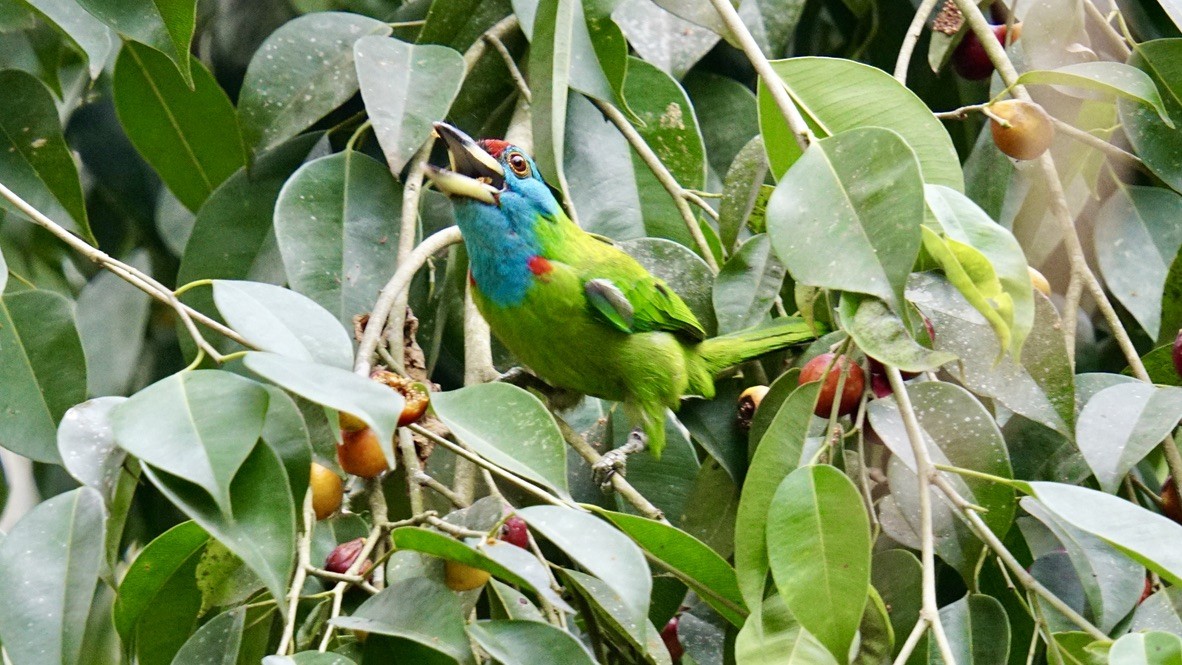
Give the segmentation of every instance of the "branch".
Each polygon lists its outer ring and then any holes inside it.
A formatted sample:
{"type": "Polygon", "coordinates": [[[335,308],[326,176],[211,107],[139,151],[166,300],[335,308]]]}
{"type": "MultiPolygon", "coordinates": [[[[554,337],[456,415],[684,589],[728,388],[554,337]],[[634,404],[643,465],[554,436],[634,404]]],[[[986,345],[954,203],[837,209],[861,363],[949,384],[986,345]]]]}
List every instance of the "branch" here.
{"type": "Polygon", "coordinates": [[[638,155],[670,195],[699,251],[714,274],[719,273],[719,266],[692,210],[687,202],[686,190],[681,186],[656,154],[623,114],[614,106],[609,103],[588,97],[617,128],[621,132],[638,155]]]}
{"type": "MultiPolygon", "coordinates": [[[[611,475],[611,482],[614,490],[640,512],[644,517],[667,524],[669,524],[662,511],[654,506],[619,473],[611,475]]],[[[556,416],[555,419],[566,442],[572,448],[590,464],[594,465],[601,459],[601,455],[579,434],[573,430],[565,420],[556,416]]]]}
{"type": "Polygon", "coordinates": [[[894,71],[894,76],[901,84],[905,85],[908,71],[914,49],[922,33],[924,26],[939,0],[923,0],[919,6],[909,26],[899,52],[894,71]]]}
{"type": "Polygon", "coordinates": [[[294,638],[295,628],[297,621],[298,605],[310,563],[310,555],[312,535],[316,518],[313,508],[311,487],[306,492],[303,504],[303,530],[300,535],[298,543],[297,563],[289,591],[289,597],[287,614],[281,639],[276,651],[277,656],[295,652],[294,638]]]}
{"type": "Polygon", "coordinates": [[[765,80],[769,91],[802,152],[806,150],[815,138],[804,119],[790,97],[786,88],[766,57],[762,52],[736,10],[729,0],[709,0],[733,36],[738,40],[743,51],[759,76],[765,80]]]}

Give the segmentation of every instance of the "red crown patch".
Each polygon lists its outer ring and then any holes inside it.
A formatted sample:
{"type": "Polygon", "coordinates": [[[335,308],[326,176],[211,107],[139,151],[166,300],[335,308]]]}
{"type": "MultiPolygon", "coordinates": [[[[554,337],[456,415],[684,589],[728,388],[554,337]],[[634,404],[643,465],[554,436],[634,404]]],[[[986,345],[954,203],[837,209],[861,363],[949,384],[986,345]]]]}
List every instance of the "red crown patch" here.
{"type": "Polygon", "coordinates": [[[495,159],[499,159],[506,148],[510,146],[509,142],[503,140],[493,139],[484,139],[477,142],[481,147],[495,159]]]}

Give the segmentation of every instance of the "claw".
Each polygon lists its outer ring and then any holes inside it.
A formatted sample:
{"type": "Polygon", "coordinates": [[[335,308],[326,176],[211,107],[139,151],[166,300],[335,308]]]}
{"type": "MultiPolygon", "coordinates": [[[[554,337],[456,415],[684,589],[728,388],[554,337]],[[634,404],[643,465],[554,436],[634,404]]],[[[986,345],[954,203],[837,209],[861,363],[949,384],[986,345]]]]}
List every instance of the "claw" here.
{"type": "Polygon", "coordinates": [[[617,473],[622,476],[626,475],[626,466],[628,456],[644,450],[647,446],[647,437],[640,429],[633,429],[625,444],[604,454],[599,461],[595,462],[592,466],[593,479],[598,483],[602,491],[606,492],[612,490],[612,479],[617,473]]]}

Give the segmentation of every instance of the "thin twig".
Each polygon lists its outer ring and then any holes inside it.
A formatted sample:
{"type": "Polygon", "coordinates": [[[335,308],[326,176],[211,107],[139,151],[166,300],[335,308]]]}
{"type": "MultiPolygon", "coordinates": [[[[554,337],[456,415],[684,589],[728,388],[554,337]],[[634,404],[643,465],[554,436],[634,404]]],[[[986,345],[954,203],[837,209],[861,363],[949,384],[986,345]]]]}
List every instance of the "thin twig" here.
{"type": "Polygon", "coordinates": [[[1106,37],[1118,56],[1123,60],[1130,54],[1130,49],[1128,44],[1122,36],[1110,23],[1107,17],[1104,16],[1091,0],[1084,0],[1083,5],[1084,5],[1085,13],[1099,25],[1101,33],[1106,37]]]}
{"type": "Polygon", "coordinates": [[[316,518],[313,507],[312,490],[308,488],[303,504],[303,529],[300,534],[297,546],[297,563],[289,591],[288,607],[281,639],[276,651],[277,656],[295,652],[294,637],[300,596],[310,563],[310,555],[312,535],[316,518]]]}
{"type": "MultiPolygon", "coordinates": [[[[318,647],[318,652],[326,652],[336,627],[330,622],[341,614],[344,593],[352,583],[343,581],[337,583],[330,592],[332,597],[332,604],[329,617],[326,623],[325,633],[318,647]]],[[[345,574],[352,576],[358,575],[365,562],[369,557],[383,533],[381,524],[375,524],[366,539],[360,552],[345,574]]]]}
{"type": "Polygon", "coordinates": [[[649,169],[666,190],[672,199],[700,253],[714,274],[718,273],[719,267],[717,262],[695,215],[686,200],[685,191],[661,160],[622,112],[613,105],[601,100],[590,98],[600,111],[616,126],[649,169]]]}
{"type": "Polygon", "coordinates": [[[924,26],[939,0],[923,0],[918,8],[906,33],[898,55],[894,71],[894,76],[901,84],[905,85],[908,71],[914,49],[923,31],[924,26]]]}
{"type": "Polygon", "coordinates": [[[505,65],[519,92],[527,103],[532,103],[532,95],[528,83],[518,67],[516,62],[512,55],[499,37],[492,34],[486,33],[481,38],[495,48],[505,65]]]}
{"type": "Polygon", "coordinates": [[[414,481],[419,485],[427,487],[431,489],[445,498],[457,508],[464,508],[471,505],[441,482],[426,473],[419,471],[413,475],[414,481]]]}
{"type": "Polygon", "coordinates": [[[406,478],[411,513],[416,515],[424,512],[424,501],[422,489],[423,482],[419,478],[422,474],[415,443],[411,432],[404,427],[399,427],[397,431],[398,447],[402,461],[406,478]]]}
{"type": "Polygon", "coordinates": [[[1078,323],[1078,311],[1082,294],[1083,280],[1076,271],[1071,271],[1068,284],[1066,289],[1062,320],[1064,340],[1067,353],[1073,367],[1075,363],[1076,339],[1078,323]]]}
{"type": "Polygon", "coordinates": [[[930,625],[926,618],[920,616],[911,632],[901,648],[897,656],[893,662],[893,665],[904,665],[908,660],[930,625]]]}
{"type": "MultiPolygon", "coordinates": [[[[614,490],[645,517],[668,524],[663,512],[652,504],[619,473],[615,473],[611,477],[612,486],[614,490]]],[[[566,442],[572,448],[591,465],[596,464],[602,457],[582,436],[573,430],[565,420],[556,416],[555,419],[566,442]]]]}

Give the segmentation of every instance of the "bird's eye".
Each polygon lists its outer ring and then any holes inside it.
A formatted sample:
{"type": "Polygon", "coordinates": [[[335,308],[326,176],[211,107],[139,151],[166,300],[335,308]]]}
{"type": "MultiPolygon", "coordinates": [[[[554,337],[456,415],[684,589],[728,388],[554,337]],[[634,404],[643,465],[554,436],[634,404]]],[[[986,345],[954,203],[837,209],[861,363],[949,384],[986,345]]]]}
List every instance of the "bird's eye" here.
{"type": "Polygon", "coordinates": [[[520,154],[514,153],[509,158],[509,165],[515,174],[521,177],[527,177],[530,173],[530,168],[525,157],[520,154]]]}

